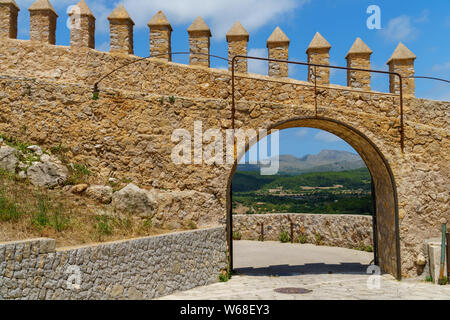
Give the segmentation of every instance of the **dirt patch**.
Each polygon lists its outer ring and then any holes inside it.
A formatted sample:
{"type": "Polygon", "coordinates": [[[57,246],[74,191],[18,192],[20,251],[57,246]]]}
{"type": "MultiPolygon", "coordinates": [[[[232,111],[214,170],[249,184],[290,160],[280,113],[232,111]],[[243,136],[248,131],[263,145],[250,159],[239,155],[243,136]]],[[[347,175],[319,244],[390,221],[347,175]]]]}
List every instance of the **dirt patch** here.
{"type": "Polygon", "coordinates": [[[0,242],[21,240],[42,237],[56,238],[57,247],[64,247],[119,240],[138,237],[150,236],[180,231],[179,229],[175,230],[160,229],[153,226],[151,220],[134,216],[130,213],[116,213],[110,205],[103,205],[86,197],[65,192],[61,189],[50,190],[34,187],[26,181],[20,180],[16,175],[0,172],[0,242]]]}

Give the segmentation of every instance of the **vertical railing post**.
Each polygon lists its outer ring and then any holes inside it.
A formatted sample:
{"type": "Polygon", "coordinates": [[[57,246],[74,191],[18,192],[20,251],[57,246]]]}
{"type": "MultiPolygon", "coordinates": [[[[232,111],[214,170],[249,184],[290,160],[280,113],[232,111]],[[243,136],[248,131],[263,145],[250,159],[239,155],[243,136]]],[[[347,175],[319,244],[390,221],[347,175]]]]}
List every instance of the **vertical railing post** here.
{"type": "Polygon", "coordinates": [[[261,222],[260,227],[261,225],[260,234],[260,241],[263,242],[265,241],[264,234],[264,222],[261,222]]]}
{"type": "Polygon", "coordinates": [[[445,266],[446,258],[445,260],[446,250],[446,233],[447,227],[446,229],[447,220],[445,219],[441,219],[442,229],[441,252],[440,267],[439,284],[446,284],[444,273],[445,273],[445,266]]]}
{"type": "Polygon", "coordinates": [[[450,233],[447,233],[446,236],[447,255],[447,277],[450,278],[450,243],[450,233]]]}

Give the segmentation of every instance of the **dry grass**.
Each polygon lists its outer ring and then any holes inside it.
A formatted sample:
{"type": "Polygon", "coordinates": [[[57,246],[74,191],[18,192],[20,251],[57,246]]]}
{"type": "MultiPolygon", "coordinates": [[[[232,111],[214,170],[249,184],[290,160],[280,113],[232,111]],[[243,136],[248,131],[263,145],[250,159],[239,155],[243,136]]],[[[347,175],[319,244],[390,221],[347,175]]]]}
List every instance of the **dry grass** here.
{"type": "Polygon", "coordinates": [[[37,188],[24,181],[20,181],[16,175],[0,172],[0,241],[11,241],[42,237],[47,237],[56,239],[58,247],[63,247],[102,242],[112,241],[174,232],[176,230],[165,230],[152,227],[151,221],[128,214],[112,215],[108,213],[112,211],[109,206],[104,206],[85,197],[66,193],[61,190],[50,190],[37,188]]]}

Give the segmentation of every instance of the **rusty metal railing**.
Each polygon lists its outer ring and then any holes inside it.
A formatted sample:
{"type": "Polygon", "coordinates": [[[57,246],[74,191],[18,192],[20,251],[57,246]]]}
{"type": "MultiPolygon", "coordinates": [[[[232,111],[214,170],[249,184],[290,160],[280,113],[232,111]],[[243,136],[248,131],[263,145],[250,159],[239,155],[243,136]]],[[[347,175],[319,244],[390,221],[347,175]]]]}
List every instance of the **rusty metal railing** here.
{"type": "MultiPolygon", "coordinates": [[[[239,55],[233,57],[232,62],[232,128],[235,129],[235,115],[236,111],[235,102],[235,90],[236,80],[235,82],[236,75],[235,68],[237,59],[247,59],[271,62],[285,63],[288,64],[301,65],[314,68],[314,93],[316,118],[318,115],[318,99],[317,68],[324,68],[342,70],[364,72],[383,74],[396,76],[399,80],[400,92],[399,94],[392,94],[400,97],[400,141],[402,153],[404,150],[404,141],[405,137],[404,122],[403,88],[403,78],[400,74],[395,72],[356,68],[344,67],[329,65],[325,65],[302,62],[288,60],[256,57],[239,55]]],[[[348,91],[348,88],[332,88],[333,90],[348,91]]],[[[383,94],[385,93],[367,92],[370,94],[383,94]]],[[[274,79],[273,81],[278,81],[274,79]]]]}
{"type": "MultiPolygon", "coordinates": [[[[236,70],[235,70],[237,59],[258,60],[262,61],[284,63],[297,65],[301,65],[314,68],[314,90],[315,110],[316,118],[318,114],[318,95],[317,72],[317,68],[324,68],[340,70],[354,71],[392,75],[398,77],[400,90],[399,94],[391,93],[395,96],[398,96],[400,101],[400,139],[401,149],[404,153],[405,139],[404,103],[403,94],[403,79],[407,79],[401,76],[401,74],[394,72],[369,69],[354,68],[337,66],[308,63],[296,61],[277,59],[256,57],[240,55],[234,56],[231,60],[217,55],[208,54],[199,52],[190,51],[188,52],[168,52],[156,55],[152,55],[129,62],[111,71],[95,82],[93,91],[95,95],[99,93],[99,89],[98,87],[100,83],[114,73],[130,65],[152,58],[177,55],[192,55],[190,54],[202,55],[222,60],[232,64],[232,98],[231,111],[232,115],[231,120],[233,129],[235,129],[236,111],[236,76],[236,70]]],[[[409,78],[435,80],[450,83],[450,81],[434,77],[416,76],[406,77],[409,78]]],[[[334,87],[333,90],[347,91],[349,88],[340,88],[334,87]]],[[[387,93],[375,92],[369,91],[368,94],[385,94],[387,93]]],[[[264,79],[267,81],[276,81],[279,79],[264,79]]]]}

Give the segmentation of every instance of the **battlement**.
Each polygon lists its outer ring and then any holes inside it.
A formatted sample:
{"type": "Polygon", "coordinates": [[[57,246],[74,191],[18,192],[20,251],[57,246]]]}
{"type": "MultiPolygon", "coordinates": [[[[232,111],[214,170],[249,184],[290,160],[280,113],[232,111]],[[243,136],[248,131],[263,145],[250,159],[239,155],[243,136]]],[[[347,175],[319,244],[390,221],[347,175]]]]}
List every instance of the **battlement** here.
{"type": "MultiPolygon", "coordinates": [[[[120,5],[108,16],[110,27],[110,54],[126,56],[134,54],[134,22],[124,6],[120,5]]],[[[55,44],[57,21],[58,15],[48,0],[37,0],[28,9],[30,13],[30,41],[51,45],[55,44]]],[[[95,49],[95,17],[84,0],[82,0],[69,11],[70,27],[70,47],[95,49]]],[[[159,11],[148,23],[150,31],[150,57],[172,62],[171,40],[173,29],[163,12],[159,11]]],[[[199,16],[188,29],[190,51],[190,65],[200,66],[210,68],[210,40],[212,32],[204,20],[199,16]]],[[[390,72],[399,73],[403,78],[403,94],[409,96],[414,96],[415,92],[414,67],[415,55],[401,43],[387,62],[390,72]]],[[[0,40],[6,38],[17,39],[17,14],[20,9],[14,0],[0,0],[0,40]]],[[[248,51],[248,43],[250,35],[240,23],[236,22],[227,33],[229,70],[231,70],[233,57],[239,55],[246,56],[248,51]]],[[[316,33],[306,52],[308,63],[320,65],[330,65],[330,50],[332,46],[320,33],[316,33]]],[[[370,70],[372,50],[358,37],[346,56],[348,68],[370,70]]],[[[289,60],[289,49],[290,41],[288,37],[278,26],[267,40],[268,57],[272,59],[289,60]]],[[[364,71],[349,70],[347,74],[347,86],[356,90],[371,91],[371,73],[364,71]]],[[[330,68],[316,67],[310,66],[308,72],[308,81],[319,85],[326,86],[330,85],[330,68]]],[[[289,78],[289,72],[287,63],[270,61],[268,65],[268,76],[275,78],[289,78]]],[[[391,93],[400,94],[400,79],[394,75],[390,75],[389,86],[391,93]]],[[[243,74],[248,73],[248,64],[246,59],[236,59],[236,72],[243,74]]]]}

